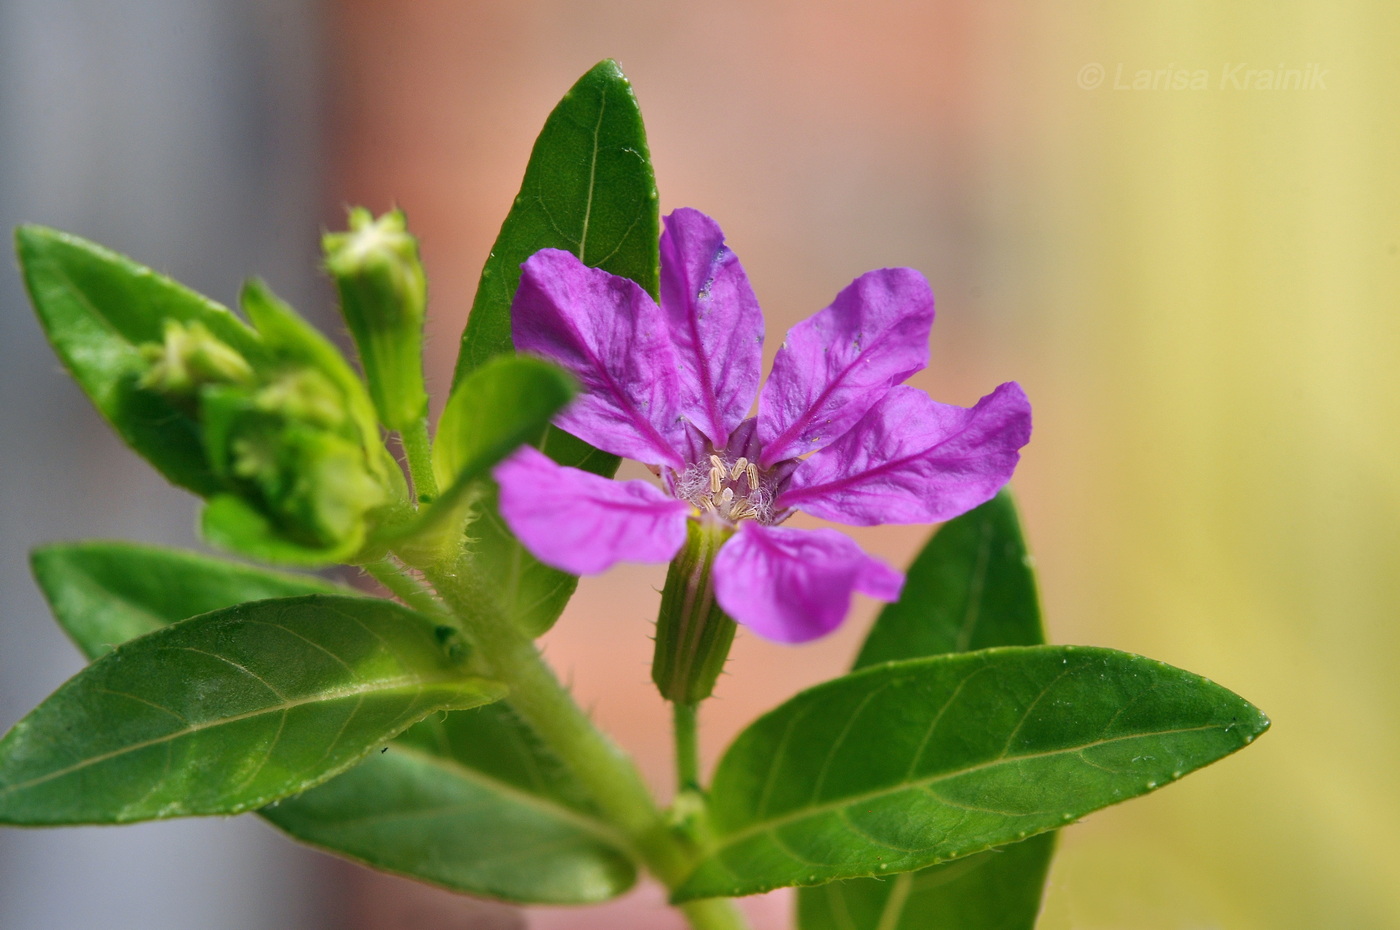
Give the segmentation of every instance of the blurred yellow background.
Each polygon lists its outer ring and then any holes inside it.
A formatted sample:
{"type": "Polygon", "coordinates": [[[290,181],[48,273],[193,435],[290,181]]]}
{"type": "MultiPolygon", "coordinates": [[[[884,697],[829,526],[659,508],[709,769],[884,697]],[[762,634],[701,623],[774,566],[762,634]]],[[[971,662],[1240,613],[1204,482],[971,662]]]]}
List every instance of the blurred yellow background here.
{"type": "MultiPolygon", "coordinates": [[[[1078,3],[554,3],[466,7],[450,3],[343,4],[339,16],[341,198],[381,208],[398,201],[423,234],[439,324],[433,368],[443,382],[477,269],[514,192],[532,135],[561,90],[598,57],[616,56],[632,79],[647,120],[663,209],[694,205],[717,216],[753,279],[769,321],[769,356],[783,331],[869,267],[908,263],[929,276],[940,301],[931,368],[916,381],[941,399],[967,404],[1002,380],[1021,380],[1036,407],[1036,432],[1015,482],[1039,566],[1051,638],[1138,651],[1205,674],[1260,704],[1275,720],[1273,732],[1247,751],[1156,795],[1094,816],[1065,832],[1041,925],[1046,929],[1400,927],[1396,730],[1400,511],[1400,53],[1400,7],[1385,3],[1156,2],[1078,3]]],[[[551,642],[551,655],[665,784],[665,746],[646,742],[665,715],[646,695],[646,623],[660,575],[635,569],[588,582],[551,642]]],[[[747,717],[848,662],[858,630],[812,649],[782,649],[742,638],[705,733],[712,757],[747,717]]],[[[902,563],[923,534],[883,528],[861,535],[864,543],[902,563]]]]}
{"type": "MultiPolygon", "coordinates": [[[[275,131],[215,133],[195,155],[236,151],[276,163],[300,126],[314,125],[315,149],[265,190],[270,213],[216,194],[239,179],[196,158],[187,174],[162,169],[164,154],[195,143],[133,124],[159,148],[123,155],[149,175],[137,193],[194,191],[138,223],[113,186],[77,186],[71,163],[42,151],[32,164],[8,158],[15,191],[85,190],[100,219],[73,226],[230,300],[235,275],[313,262],[316,224],[341,225],[344,205],[402,206],[423,242],[435,318],[429,370],[443,391],[480,267],[518,186],[534,135],[557,98],[597,59],[615,56],[632,79],[647,122],[663,211],[690,205],[716,216],[748,270],[767,315],[769,358],[787,327],[821,307],[857,274],[882,265],[912,265],[929,277],[939,301],[931,367],[913,381],[943,401],[968,405],[1003,380],[1020,380],[1035,406],[1036,430],[1014,483],[1037,560],[1051,639],[1124,648],[1199,672],[1244,695],[1273,716],[1273,730],[1245,752],[1152,795],[1067,828],[1050,879],[1042,930],[1400,928],[1400,802],[1397,798],[1400,616],[1400,5],[1382,0],[1056,2],[711,0],[703,5],[617,0],[464,3],[459,0],[334,0],[221,6],[256,43],[242,54],[287,82],[256,89],[277,103],[275,131]],[[183,261],[178,244],[230,224],[249,245],[216,273],[183,261]],[[276,212],[280,232],[261,240],[253,228],[276,212]]],[[[547,644],[549,656],[661,787],[670,784],[665,710],[648,684],[649,634],[662,572],[624,568],[586,583],[547,644]]],[[[669,928],[654,892],[589,912],[509,912],[348,868],[326,879],[327,916],[269,917],[268,927],[669,928]]],[[[847,665],[874,610],[868,601],[840,634],[811,648],[782,648],[742,635],[702,733],[710,761],[749,718],[847,665]]],[[[31,94],[65,29],[91,32],[95,46],[133,49],[168,33],[196,76],[224,59],[200,51],[208,22],[171,18],[178,2],[141,4],[146,18],[60,22],[18,53],[3,42],[42,7],[26,0],[0,10],[0,48],[16,66],[0,105],[31,94]]],[[[61,535],[169,535],[120,523],[164,492],[147,483],[100,523],[93,508],[137,463],[117,452],[85,491],[31,483],[28,495],[84,515],[61,535]]],[[[84,151],[115,159],[119,126],[101,115],[134,64],[163,62],[160,53],[78,59],[94,72],[51,92],[94,94],[73,125],[98,127],[84,151]]],[[[924,528],[877,528],[857,534],[871,550],[904,565],[928,535],[924,528]]],[[[786,894],[752,904],[762,928],[785,927],[786,894]]],[[[62,679],[56,674],[7,703],[6,726],[62,679]]],[[[36,193],[12,221],[69,222],[36,193]]],[[[38,606],[6,630],[10,657],[32,655],[15,631],[45,623],[38,606]]],[[[99,430],[70,387],[56,417],[99,430]]],[[[330,292],[313,284],[290,295],[324,313],[330,292]]],[[[22,587],[22,554],[5,555],[7,589],[22,587]]],[[[58,443],[32,445],[51,462],[68,455],[58,443]]],[[[137,80],[133,99],[165,99],[137,80]]]]}

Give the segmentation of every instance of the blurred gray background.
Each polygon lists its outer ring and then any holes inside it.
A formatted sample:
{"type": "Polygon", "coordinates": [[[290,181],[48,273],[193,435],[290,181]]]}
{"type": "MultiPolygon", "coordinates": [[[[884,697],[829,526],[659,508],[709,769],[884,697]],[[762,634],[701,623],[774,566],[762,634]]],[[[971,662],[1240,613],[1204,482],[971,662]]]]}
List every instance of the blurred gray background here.
{"type": "MultiPolygon", "coordinates": [[[[314,275],[319,208],[318,5],[309,1],[161,0],[3,0],[0,13],[0,225],[7,232],[22,221],[52,225],[102,242],[225,302],[233,301],[241,278],[256,271],[299,307],[326,305],[314,275]]],[[[47,541],[113,537],[176,545],[194,544],[195,500],[165,484],[111,434],[47,348],[24,294],[7,242],[0,273],[0,431],[7,443],[0,476],[0,730],[10,725],[82,665],[78,653],[53,623],[27,571],[27,549],[47,541]]],[[[289,844],[254,817],[182,820],[129,827],[0,831],[0,926],[8,930],[220,930],[331,926],[317,886],[329,886],[329,860],[289,844]]]]}

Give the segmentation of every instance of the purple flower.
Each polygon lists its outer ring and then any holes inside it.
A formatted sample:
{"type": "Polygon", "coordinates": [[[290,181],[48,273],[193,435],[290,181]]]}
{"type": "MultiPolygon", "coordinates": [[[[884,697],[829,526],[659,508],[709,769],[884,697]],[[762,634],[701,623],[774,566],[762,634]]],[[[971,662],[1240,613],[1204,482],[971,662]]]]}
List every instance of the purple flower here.
{"type": "Polygon", "coordinates": [[[797,509],[847,525],[943,522],[991,498],[1009,479],[1030,432],[1030,406],[1018,384],[1004,383],[970,409],[941,404],[902,382],[927,364],[934,295],[922,275],[908,268],[877,269],[854,280],[828,307],[792,328],[777,355],[769,378],[759,393],[763,319],[745,273],[714,220],[697,211],[682,208],[664,219],[659,306],[633,281],[585,266],[569,252],[543,249],[526,261],[512,310],[515,347],[563,366],[581,382],[584,392],[555,422],[600,449],[651,465],[665,489],[643,481],[614,481],[556,464],[531,447],[523,449],[496,468],[502,517],[527,548],[544,563],[575,574],[595,574],[620,561],[665,562],[686,543],[686,520],[714,521],[733,532],[715,558],[713,577],[716,600],[731,617],[768,639],[792,643],[818,638],[840,626],[855,591],[890,602],[898,597],[904,577],[837,532],[779,527],[797,509]],[[757,417],[747,416],[757,395],[757,417]]]}

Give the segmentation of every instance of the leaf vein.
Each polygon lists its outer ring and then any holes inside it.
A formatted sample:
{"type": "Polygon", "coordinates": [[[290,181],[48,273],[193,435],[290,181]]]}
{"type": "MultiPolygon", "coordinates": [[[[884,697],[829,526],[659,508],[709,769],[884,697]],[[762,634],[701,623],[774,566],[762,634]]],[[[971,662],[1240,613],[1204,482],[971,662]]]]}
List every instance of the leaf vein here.
{"type": "MultiPolygon", "coordinates": [[[[423,685],[414,680],[405,678],[364,685],[356,688],[330,692],[320,692],[300,698],[285,700],[282,704],[262,706],[243,712],[192,724],[186,728],[146,740],[122,746],[34,778],[0,787],[0,796],[35,786],[126,754],[186,737],[202,731],[309,704],[333,701],[369,693],[387,697],[388,693],[404,688],[411,683],[421,692],[423,685]]],[[[457,681],[455,677],[444,674],[441,678],[433,679],[433,683],[453,683],[457,681]]]]}
{"type": "MultiPolygon", "coordinates": [[[[857,795],[791,811],[770,819],[757,819],[721,838],[720,848],[730,847],[751,836],[767,833],[788,824],[828,813],[842,806],[859,804],[873,801],[900,790],[931,785],[1001,766],[1071,753],[1076,753],[1101,746],[1130,740],[1223,729],[1221,724],[1212,723],[1205,725],[1139,733],[1097,740],[1083,746],[998,758],[930,776],[923,784],[901,784],[883,787],[857,795]]],[[[762,808],[755,808],[755,817],[762,818],[762,808]]]]}

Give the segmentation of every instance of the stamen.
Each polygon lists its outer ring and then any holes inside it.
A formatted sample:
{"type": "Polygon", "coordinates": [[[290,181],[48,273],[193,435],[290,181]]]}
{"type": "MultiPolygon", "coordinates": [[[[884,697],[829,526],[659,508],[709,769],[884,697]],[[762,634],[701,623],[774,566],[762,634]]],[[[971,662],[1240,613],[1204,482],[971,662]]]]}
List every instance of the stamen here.
{"type": "Polygon", "coordinates": [[[758,469],[755,463],[751,462],[747,464],[747,472],[749,487],[751,493],[759,487],[758,469]]]}
{"type": "Polygon", "coordinates": [[[746,457],[741,456],[736,461],[730,471],[729,476],[730,480],[737,480],[741,474],[744,474],[749,463],[746,457]]]}
{"type": "Polygon", "coordinates": [[[731,504],[734,498],[734,490],[730,487],[725,487],[720,496],[720,502],[727,505],[731,504]]]}
{"type": "Polygon", "coordinates": [[[712,467],[709,474],[709,482],[711,493],[718,493],[722,487],[724,471],[722,463],[717,456],[711,455],[712,467]]]}

